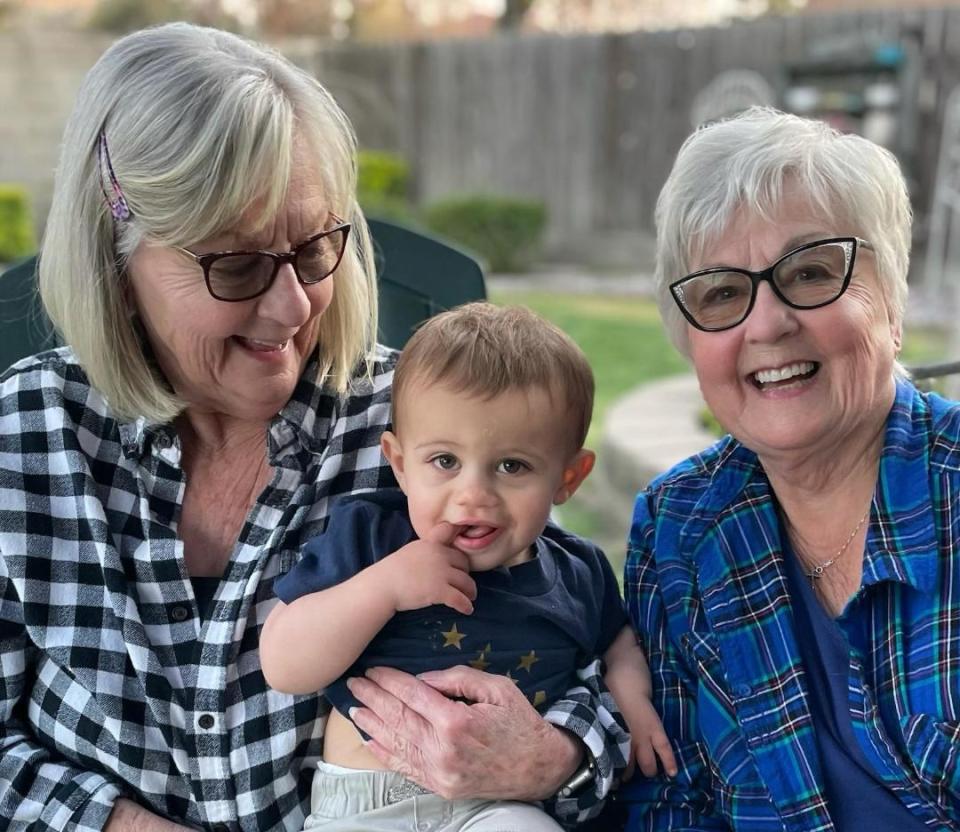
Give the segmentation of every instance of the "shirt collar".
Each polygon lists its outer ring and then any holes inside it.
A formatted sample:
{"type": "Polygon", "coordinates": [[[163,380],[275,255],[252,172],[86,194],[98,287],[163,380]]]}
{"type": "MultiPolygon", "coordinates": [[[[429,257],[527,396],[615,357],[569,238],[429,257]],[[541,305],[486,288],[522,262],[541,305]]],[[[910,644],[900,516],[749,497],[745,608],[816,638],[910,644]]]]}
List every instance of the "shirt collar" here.
{"type": "Polygon", "coordinates": [[[313,453],[320,453],[327,445],[331,426],[334,421],[339,397],[331,391],[319,376],[319,355],[316,351],[305,369],[290,399],[270,425],[271,457],[281,455],[293,442],[298,447],[313,453]]]}
{"type": "MultiPolygon", "coordinates": [[[[936,579],[938,545],[931,513],[929,442],[931,429],[930,410],[926,400],[908,380],[897,380],[894,404],[888,416],[875,496],[875,513],[868,533],[863,580],[864,586],[888,579],[906,583],[921,591],[933,591],[936,579]]],[[[756,523],[753,545],[771,545],[777,538],[778,523],[774,496],[757,455],[729,436],[718,444],[710,483],[694,506],[681,531],[681,543],[690,553],[715,543],[721,516],[740,526],[745,522],[756,523]],[[733,503],[754,508],[750,513],[728,511],[733,503]]],[[[726,558],[698,557],[703,583],[725,580],[730,565],[726,558]]],[[[737,547],[727,550],[728,556],[737,560],[756,558],[757,552],[746,554],[737,547]]]]}
{"type": "Polygon", "coordinates": [[[879,471],[878,484],[874,499],[880,522],[872,523],[867,543],[867,553],[864,564],[864,585],[890,580],[906,583],[920,591],[933,591],[936,582],[938,547],[935,525],[931,514],[932,498],[930,487],[930,438],[932,427],[930,408],[925,398],[910,382],[898,379],[894,404],[888,417],[879,471]]]}

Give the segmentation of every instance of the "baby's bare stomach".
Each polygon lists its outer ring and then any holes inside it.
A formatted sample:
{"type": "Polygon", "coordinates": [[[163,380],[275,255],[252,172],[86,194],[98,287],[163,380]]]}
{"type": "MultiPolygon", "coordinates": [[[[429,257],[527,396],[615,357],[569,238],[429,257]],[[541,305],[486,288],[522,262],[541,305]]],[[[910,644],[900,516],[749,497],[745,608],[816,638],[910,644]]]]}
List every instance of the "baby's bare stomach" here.
{"type": "Polygon", "coordinates": [[[326,762],[348,768],[375,770],[384,770],[388,768],[378,760],[367,748],[353,723],[334,708],[332,709],[325,728],[323,757],[326,762]]]}

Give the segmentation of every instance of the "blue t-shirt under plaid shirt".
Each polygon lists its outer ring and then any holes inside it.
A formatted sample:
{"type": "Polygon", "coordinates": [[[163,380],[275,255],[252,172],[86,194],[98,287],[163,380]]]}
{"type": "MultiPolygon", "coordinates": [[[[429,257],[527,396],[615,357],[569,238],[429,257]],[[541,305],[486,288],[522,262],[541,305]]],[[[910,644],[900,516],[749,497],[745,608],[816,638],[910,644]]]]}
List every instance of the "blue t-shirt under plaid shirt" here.
{"type": "MultiPolygon", "coordinates": [[[[478,588],[473,611],[469,616],[441,604],[396,613],[372,640],[355,663],[323,692],[335,707],[348,718],[350,707],[361,706],[346,687],[346,679],[375,666],[389,666],[413,674],[467,664],[490,673],[509,675],[540,711],[561,697],[576,680],[576,670],[604,652],[627,622],[617,580],[605,556],[596,546],[551,524],[534,544],[534,558],[513,567],[470,573],[478,588]]],[[[406,496],[396,488],[339,498],[332,506],[325,532],[307,543],[299,563],[274,586],[279,598],[287,604],[307,593],[323,590],[349,579],[417,538],[410,523],[406,496]]]]}
{"type": "MultiPolygon", "coordinates": [[[[801,658],[775,497],[756,455],[729,437],[658,478],[637,500],[628,553],[625,593],[631,617],[647,650],[653,678],[654,700],[679,759],[680,773],[673,781],[636,779],[622,792],[631,809],[630,829],[834,830],[815,738],[806,673],[801,658]]],[[[851,636],[848,690],[853,734],[864,757],[888,790],[932,830],[956,829],[960,819],[960,434],[960,406],[900,381],[888,420],[867,537],[861,589],[849,608],[866,624],[851,636]]]]}

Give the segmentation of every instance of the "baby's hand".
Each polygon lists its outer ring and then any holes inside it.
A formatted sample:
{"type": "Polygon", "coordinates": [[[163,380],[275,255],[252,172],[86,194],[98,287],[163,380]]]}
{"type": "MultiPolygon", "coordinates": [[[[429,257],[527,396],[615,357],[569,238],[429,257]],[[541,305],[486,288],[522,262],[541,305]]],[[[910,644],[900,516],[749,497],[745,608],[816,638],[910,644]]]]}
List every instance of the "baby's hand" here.
{"type": "Polygon", "coordinates": [[[624,781],[633,775],[635,762],[646,777],[655,777],[658,772],[658,758],[663,771],[669,776],[675,776],[678,770],[675,757],[661,721],[650,700],[644,696],[638,696],[630,702],[629,708],[621,708],[631,734],[631,758],[624,776],[624,781]]]}
{"type": "Polygon", "coordinates": [[[469,576],[469,562],[466,555],[449,545],[460,531],[450,523],[440,523],[426,538],[413,541],[377,563],[386,591],[393,596],[396,611],[417,609],[436,604],[442,604],[465,614],[471,614],[476,593],[475,581],[469,576]]]}

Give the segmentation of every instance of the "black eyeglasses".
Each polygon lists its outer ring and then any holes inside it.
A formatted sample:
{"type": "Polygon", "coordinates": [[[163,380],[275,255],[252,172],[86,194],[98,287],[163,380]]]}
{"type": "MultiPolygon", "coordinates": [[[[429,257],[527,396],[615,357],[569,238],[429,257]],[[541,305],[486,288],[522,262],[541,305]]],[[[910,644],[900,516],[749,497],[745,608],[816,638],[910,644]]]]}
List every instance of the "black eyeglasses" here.
{"type": "Polygon", "coordinates": [[[250,251],[228,251],[197,254],[181,247],[173,248],[190,257],[201,266],[208,291],[215,299],[228,302],[246,301],[257,297],[268,291],[283,264],[289,262],[302,285],[313,285],[330,276],[342,261],[351,225],[332,215],[337,225],[309,238],[284,254],[264,250],[250,251]]]}
{"type": "Polygon", "coordinates": [[[693,326],[703,331],[714,332],[732,328],[743,322],[752,311],[761,281],[768,281],[776,296],[789,307],[796,309],[813,309],[833,303],[846,291],[852,275],[858,246],[872,250],[870,242],[854,237],[837,237],[810,242],[790,251],[765,270],[754,272],[745,269],[715,267],[693,273],[671,284],[669,288],[682,313],[693,326]]]}

